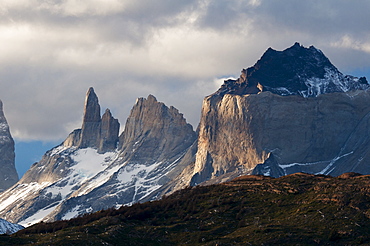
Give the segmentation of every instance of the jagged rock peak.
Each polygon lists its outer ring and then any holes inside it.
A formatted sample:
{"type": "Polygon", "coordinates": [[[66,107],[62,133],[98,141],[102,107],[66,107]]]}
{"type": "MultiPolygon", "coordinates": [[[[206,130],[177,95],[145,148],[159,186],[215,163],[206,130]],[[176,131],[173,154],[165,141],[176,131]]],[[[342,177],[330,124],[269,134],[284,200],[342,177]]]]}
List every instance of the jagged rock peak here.
{"type": "Polygon", "coordinates": [[[100,142],[100,132],[101,124],[100,107],[97,95],[95,94],[94,89],[90,87],[86,95],[83,120],[81,131],[81,134],[79,146],[81,148],[94,147],[98,147],[100,142]]]}
{"type": "Polygon", "coordinates": [[[304,97],[315,97],[321,94],[335,92],[346,92],[350,90],[357,89],[361,90],[368,89],[369,85],[365,77],[358,78],[351,76],[342,74],[329,60],[322,51],[312,46],[306,48],[298,43],[296,43],[292,46],[282,51],[277,51],[271,48],[267,50],[254,66],[242,70],[240,77],[236,80],[226,80],[220,89],[215,93],[220,95],[229,94],[239,95],[256,94],[263,91],[267,91],[284,96],[289,95],[300,95],[304,97]]]}
{"type": "Polygon", "coordinates": [[[157,101],[156,97],[150,94],[149,94],[147,98],[148,101],[151,102],[157,102],[157,101]]]}
{"type": "Polygon", "coordinates": [[[105,117],[107,119],[112,118],[112,115],[110,109],[107,108],[105,111],[105,112],[102,117],[102,121],[105,117]]]}
{"type": "Polygon", "coordinates": [[[140,161],[150,163],[160,160],[162,156],[177,156],[182,151],[190,146],[196,140],[196,135],[191,125],[187,123],[182,114],[174,107],[168,107],[163,103],[158,101],[153,95],[149,95],[146,99],[142,98],[137,99],[136,103],[132,109],[130,114],[126,122],[124,131],[120,137],[120,145],[119,149],[126,153],[134,156],[135,161],[140,161]]]}
{"type": "Polygon", "coordinates": [[[100,132],[101,137],[99,147],[99,153],[103,153],[107,151],[116,149],[118,141],[118,137],[120,125],[117,118],[116,120],[112,115],[109,109],[106,109],[106,110],[102,117],[101,126],[101,134],[100,132]]]}
{"type": "Polygon", "coordinates": [[[162,103],[157,101],[156,97],[150,94],[146,97],[148,98],[141,97],[136,99],[136,103],[135,103],[134,107],[137,105],[143,105],[141,104],[148,105],[153,105],[158,104],[165,105],[162,103]]]}
{"type": "Polygon", "coordinates": [[[3,110],[3,104],[0,99],[0,167],[1,171],[0,176],[0,191],[8,188],[14,184],[18,181],[18,175],[15,168],[15,162],[14,141],[10,132],[9,126],[5,117],[3,110]]]}
{"type": "Polygon", "coordinates": [[[94,91],[93,87],[90,87],[86,94],[85,105],[84,110],[83,123],[88,122],[96,122],[100,121],[100,107],[98,98],[94,91]]]}
{"type": "Polygon", "coordinates": [[[116,149],[118,141],[118,134],[120,126],[118,120],[113,117],[109,109],[106,110],[102,117],[100,115],[100,107],[98,98],[93,88],[91,86],[86,94],[83,120],[81,129],[77,129],[72,132],[62,144],[66,147],[70,147],[74,146],[80,148],[87,148],[89,147],[98,149],[99,153],[103,153],[112,150],[116,149]]]}

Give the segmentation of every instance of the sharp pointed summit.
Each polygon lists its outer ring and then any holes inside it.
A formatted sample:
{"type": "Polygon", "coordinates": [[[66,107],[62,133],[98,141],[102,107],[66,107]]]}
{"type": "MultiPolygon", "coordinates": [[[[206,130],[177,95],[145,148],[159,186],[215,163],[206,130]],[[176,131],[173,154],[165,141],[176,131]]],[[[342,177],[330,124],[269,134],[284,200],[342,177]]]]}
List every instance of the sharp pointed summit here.
{"type": "Polygon", "coordinates": [[[98,98],[94,91],[94,88],[90,87],[86,95],[83,120],[81,131],[81,134],[79,146],[80,148],[95,147],[99,146],[101,122],[100,109],[98,98]]]}
{"type": "Polygon", "coordinates": [[[84,109],[83,123],[93,122],[97,122],[100,121],[100,107],[98,98],[93,88],[94,87],[90,87],[86,94],[85,104],[84,109]]]}

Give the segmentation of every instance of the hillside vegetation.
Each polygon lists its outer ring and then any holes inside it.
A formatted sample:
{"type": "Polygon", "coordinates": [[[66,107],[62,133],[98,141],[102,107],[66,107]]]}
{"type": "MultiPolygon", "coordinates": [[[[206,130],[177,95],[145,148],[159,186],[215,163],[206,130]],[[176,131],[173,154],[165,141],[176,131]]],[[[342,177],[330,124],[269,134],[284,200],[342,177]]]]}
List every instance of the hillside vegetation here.
{"type": "Polygon", "coordinates": [[[349,173],[336,177],[298,173],[274,179],[262,176],[244,176],[223,184],[192,187],[182,190],[160,200],[121,208],[101,211],[67,221],[59,221],[52,223],[39,223],[10,236],[4,235],[0,237],[0,245],[220,245],[349,245],[370,244],[370,176],[349,173]]]}

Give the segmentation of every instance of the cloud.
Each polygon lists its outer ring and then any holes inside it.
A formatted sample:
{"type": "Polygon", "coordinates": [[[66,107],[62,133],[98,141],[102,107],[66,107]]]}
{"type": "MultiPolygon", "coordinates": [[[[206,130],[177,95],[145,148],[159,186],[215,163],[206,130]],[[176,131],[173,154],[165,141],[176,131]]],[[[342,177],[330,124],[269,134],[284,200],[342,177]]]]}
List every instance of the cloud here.
{"type": "Polygon", "coordinates": [[[297,41],[307,46],[312,44],[321,49],[340,70],[349,71],[358,67],[370,69],[369,39],[370,35],[368,10],[370,5],[367,1],[353,3],[345,0],[312,1],[220,0],[160,0],[156,1],[106,0],[79,1],[75,0],[21,0],[17,1],[3,0],[0,5],[1,18],[0,23],[0,94],[13,136],[20,140],[63,140],[72,129],[80,126],[85,93],[91,85],[96,89],[103,109],[109,107],[123,125],[136,98],[154,94],[158,100],[178,108],[195,127],[198,123],[203,98],[217,90],[224,77],[239,77],[240,70],[253,65],[269,46],[279,50],[287,48],[297,41]]]}
{"type": "Polygon", "coordinates": [[[70,0],[64,1],[55,1],[43,2],[37,7],[41,10],[47,10],[51,12],[58,13],[67,16],[104,16],[118,13],[125,9],[125,5],[124,2],[116,0],[92,0],[88,1],[70,0]]]}
{"type": "Polygon", "coordinates": [[[333,42],[330,44],[335,47],[342,48],[358,50],[363,51],[367,53],[370,53],[370,38],[363,40],[365,39],[357,39],[353,38],[348,35],[344,35],[339,41],[333,42]]]}
{"type": "Polygon", "coordinates": [[[370,4],[368,1],[363,1],[355,4],[352,2],[344,0],[335,0],[321,1],[317,0],[311,1],[303,1],[299,2],[292,0],[287,0],[283,1],[276,1],[272,2],[264,1],[257,9],[257,13],[256,17],[259,23],[271,23],[271,27],[274,28],[288,29],[307,33],[308,34],[316,36],[321,35],[333,37],[332,34],[355,33],[359,34],[368,33],[369,28],[365,21],[368,20],[368,11],[370,4]]]}

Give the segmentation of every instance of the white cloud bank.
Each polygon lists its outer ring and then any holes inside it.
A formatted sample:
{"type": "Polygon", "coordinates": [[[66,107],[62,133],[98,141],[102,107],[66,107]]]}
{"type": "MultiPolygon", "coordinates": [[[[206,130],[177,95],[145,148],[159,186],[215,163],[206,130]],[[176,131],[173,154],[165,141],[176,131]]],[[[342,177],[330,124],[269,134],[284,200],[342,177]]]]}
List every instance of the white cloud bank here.
{"type": "Polygon", "coordinates": [[[92,0],[88,1],[68,0],[21,0],[16,1],[4,0],[0,4],[0,95],[13,136],[20,140],[61,140],[76,127],[80,127],[85,93],[89,86],[95,87],[102,107],[109,107],[123,125],[137,97],[145,97],[152,93],[160,100],[179,109],[196,128],[198,121],[203,97],[217,90],[220,84],[220,78],[232,76],[237,77],[241,69],[252,66],[267,48],[284,49],[298,41],[307,46],[312,44],[321,49],[342,72],[358,69],[370,69],[370,31],[368,10],[370,6],[368,1],[355,2],[343,0],[314,1],[220,0],[160,0],[156,1],[130,0],[92,0]]]}

